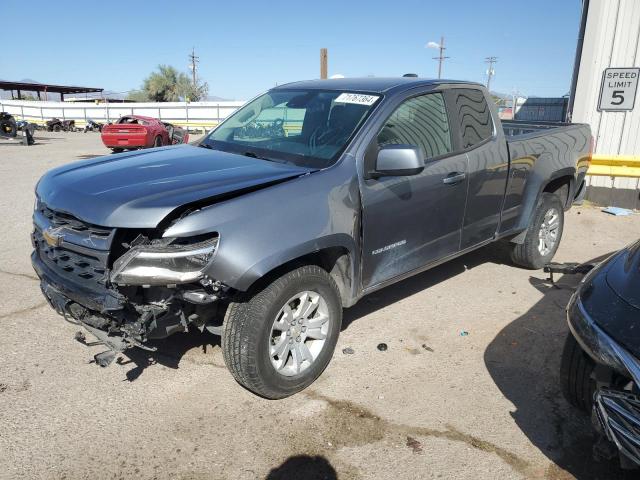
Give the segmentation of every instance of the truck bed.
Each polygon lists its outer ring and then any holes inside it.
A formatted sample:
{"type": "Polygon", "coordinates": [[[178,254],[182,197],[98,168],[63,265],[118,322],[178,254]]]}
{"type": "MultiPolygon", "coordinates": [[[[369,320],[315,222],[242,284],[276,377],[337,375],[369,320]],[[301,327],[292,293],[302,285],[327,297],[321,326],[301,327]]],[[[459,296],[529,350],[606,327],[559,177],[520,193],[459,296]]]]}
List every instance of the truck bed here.
{"type": "Polygon", "coordinates": [[[580,189],[589,165],[591,152],[591,134],[589,125],[572,123],[505,121],[502,123],[508,148],[510,169],[502,218],[501,231],[522,231],[527,227],[529,219],[538,199],[538,193],[549,179],[553,180],[564,176],[572,178],[570,190],[566,199],[568,208],[580,189]]]}
{"type": "Polygon", "coordinates": [[[574,126],[578,124],[559,122],[543,122],[545,121],[534,122],[511,120],[504,120],[501,122],[507,140],[524,135],[528,135],[534,133],[547,134],[552,130],[574,126]]]}

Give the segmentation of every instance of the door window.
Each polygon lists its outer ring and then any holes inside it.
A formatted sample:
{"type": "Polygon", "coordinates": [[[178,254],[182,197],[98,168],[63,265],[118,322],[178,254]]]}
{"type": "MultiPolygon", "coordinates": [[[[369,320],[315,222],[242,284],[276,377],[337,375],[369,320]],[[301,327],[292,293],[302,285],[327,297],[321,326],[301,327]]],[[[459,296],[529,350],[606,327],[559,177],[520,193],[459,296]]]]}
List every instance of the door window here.
{"type": "Polygon", "coordinates": [[[460,125],[462,140],[462,149],[470,148],[493,136],[493,125],[489,108],[483,93],[481,90],[469,89],[456,89],[455,104],[460,125]]]}
{"type": "Polygon", "coordinates": [[[452,152],[451,138],[448,119],[442,94],[434,93],[411,98],[402,103],[389,118],[378,135],[377,140],[378,146],[405,144],[420,147],[426,159],[437,157],[452,152]]]}

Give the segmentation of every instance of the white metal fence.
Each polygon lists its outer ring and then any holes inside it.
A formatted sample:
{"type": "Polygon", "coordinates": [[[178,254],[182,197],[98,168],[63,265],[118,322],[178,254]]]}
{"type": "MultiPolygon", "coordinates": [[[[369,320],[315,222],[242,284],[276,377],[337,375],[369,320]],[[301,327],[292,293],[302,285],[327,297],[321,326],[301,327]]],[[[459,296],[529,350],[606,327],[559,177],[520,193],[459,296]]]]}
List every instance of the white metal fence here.
{"type": "Polygon", "coordinates": [[[88,119],[100,122],[114,121],[122,116],[135,114],[153,117],[192,129],[207,129],[215,127],[218,123],[242,106],[246,102],[240,101],[214,102],[173,102],[151,103],[127,103],[63,102],[12,100],[0,99],[0,111],[6,111],[18,119],[41,124],[52,118],[57,118],[63,120],[75,120],[77,126],[82,127],[88,119]]]}

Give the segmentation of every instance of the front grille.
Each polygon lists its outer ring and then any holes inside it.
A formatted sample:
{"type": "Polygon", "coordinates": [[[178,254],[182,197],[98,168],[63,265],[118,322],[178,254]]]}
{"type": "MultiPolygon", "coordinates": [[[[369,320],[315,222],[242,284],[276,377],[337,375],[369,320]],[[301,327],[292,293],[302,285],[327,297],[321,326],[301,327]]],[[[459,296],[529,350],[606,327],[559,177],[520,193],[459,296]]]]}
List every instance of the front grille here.
{"type": "Polygon", "coordinates": [[[40,257],[47,266],[60,275],[77,283],[89,283],[95,289],[96,284],[100,287],[105,287],[107,282],[107,264],[97,256],[93,256],[76,252],[62,247],[54,247],[47,244],[40,231],[36,231],[35,235],[35,240],[40,257]]]}
{"type": "Polygon", "coordinates": [[[52,227],[64,227],[75,232],[91,234],[100,237],[107,237],[111,234],[113,229],[105,228],[92,225],[82,221],[68,214],[57,212],[41,204],[38,209],[41,214],[50,222],[52,227]]]}
{"type": "Polygon", "coordinates": [[[640,399],[631,393],[606,389],[599,389],[595,396],[596,403],[595,407],[598,418],[605,431],[608,438],[615,443],[622,452],[633,461],[640,465],[640,399]]]}
{"type": "Polygon", "coordinates": [[[61,277],[86,288],[102,291],[107,287],[109,275],[108,262],[109,249],[115,230],[86,223],[68,214],[54,211],[43,205],[39,205],[34,217],[35,228],[33,236],[33,243],[39,257],[48,267],[61,277]],[[44,230],[55,232],[60,238],[56,245],[49,245],[42,234],[44,230]]]}

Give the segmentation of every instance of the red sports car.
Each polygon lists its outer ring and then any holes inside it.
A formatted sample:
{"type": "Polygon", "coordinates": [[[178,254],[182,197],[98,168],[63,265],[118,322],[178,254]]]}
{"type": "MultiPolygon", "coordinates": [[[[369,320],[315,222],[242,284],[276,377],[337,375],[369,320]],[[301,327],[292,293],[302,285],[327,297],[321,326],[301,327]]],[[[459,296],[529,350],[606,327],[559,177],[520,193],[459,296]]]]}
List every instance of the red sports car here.
{"type": "Polygon", "coordinates": [[[188,142],[188,131],[168,123],[162,122],[155,118],[137,115],[122,116],[116,123],[104,126],[102,129],[101,137],[105,146],[111,149],[115,152],[119,152],[125,149],[138,149],[164,146],[188,142]]]}

